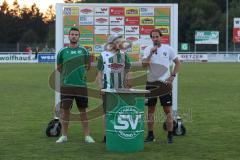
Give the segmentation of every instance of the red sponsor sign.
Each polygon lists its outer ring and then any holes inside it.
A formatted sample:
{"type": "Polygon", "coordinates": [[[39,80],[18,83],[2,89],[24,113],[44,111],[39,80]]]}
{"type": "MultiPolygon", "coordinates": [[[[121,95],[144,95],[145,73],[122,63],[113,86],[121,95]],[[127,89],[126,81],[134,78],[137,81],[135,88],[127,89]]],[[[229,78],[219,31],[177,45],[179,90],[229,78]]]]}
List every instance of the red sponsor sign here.
{"type": "Polygon", "coordinates": [[[134,36],[126,38],[126,40],[133,42],[138,40],[138,38],[136,37],[132,37],[134,36]]]}
{"type": "Polygon", "coordinates": [[[167,35],[165,35],[161,37],[161,42],[164,44],[170,44],[169,36],[167,35]]]}
{"type": "Polygon", "coordinates": [[[83,8],[85,9],[80,10],[81,13],[88,14],[94,11],[88,8],[83,8]]]}
{"type": "Polygon", "coordinates": [[[240,43],[240,28],[234,28],[233,31],[233,39],[234,43],[240,43]]]}
{"type": "Polygon", "coordinates": [[[125,25],[139,25],[140,21],[139,17],[126,17],[125,20],[125,25]]]}
{"type": "Polygon", "coordinates": [[[147,35],[149,35],[152,30],[156,28],[153,26],[140,26],[140,34],[147,35]]]}
{"type": "Polygon", "coordinates": [[[124,16],[124,7],[111,7],[110,10],[110,16],[124,16]]]}

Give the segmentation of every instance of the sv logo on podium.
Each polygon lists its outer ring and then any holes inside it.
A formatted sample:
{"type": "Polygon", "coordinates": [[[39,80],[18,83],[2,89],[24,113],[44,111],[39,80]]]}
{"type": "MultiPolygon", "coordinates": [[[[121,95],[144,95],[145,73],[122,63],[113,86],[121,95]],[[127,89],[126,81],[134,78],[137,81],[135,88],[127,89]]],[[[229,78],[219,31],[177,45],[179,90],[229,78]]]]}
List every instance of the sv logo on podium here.
{"type": "Polygon", "coordinates": [[[132,130],[135,130],[137,127],[137,125],[140,119],[141,119],[141,115],[139,114],[140,115],[136,115],[135,120],[132,115],[119,115],[117,119],[117,121],[119,125],[114,124],[116,125],[114,125],[114,129],[121,130],[127,130],[129,127],[129,123],[132,130]]]}
{"type": "Polygon", "coordinates": [[[115,131],[118,135],[119,136],[124,139],[132,139],[136,137],[142,132],[143,132],[143,113],[139,112],[139,110],[137,107],[133,106],[124,106],[117,110],[114,118],[114,122],[113,127],[115,131]]]}

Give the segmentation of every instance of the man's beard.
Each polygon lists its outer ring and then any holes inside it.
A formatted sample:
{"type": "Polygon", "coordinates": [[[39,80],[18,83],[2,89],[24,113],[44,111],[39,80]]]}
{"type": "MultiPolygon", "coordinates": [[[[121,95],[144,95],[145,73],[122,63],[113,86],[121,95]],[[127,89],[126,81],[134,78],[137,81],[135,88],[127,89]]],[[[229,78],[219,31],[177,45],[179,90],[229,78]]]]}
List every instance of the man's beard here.
{"type": "Polygon", "coordinates": [[[70,40],[71,45],[72,44],[76,44],[78,42],[75,40],[70,40]]]}

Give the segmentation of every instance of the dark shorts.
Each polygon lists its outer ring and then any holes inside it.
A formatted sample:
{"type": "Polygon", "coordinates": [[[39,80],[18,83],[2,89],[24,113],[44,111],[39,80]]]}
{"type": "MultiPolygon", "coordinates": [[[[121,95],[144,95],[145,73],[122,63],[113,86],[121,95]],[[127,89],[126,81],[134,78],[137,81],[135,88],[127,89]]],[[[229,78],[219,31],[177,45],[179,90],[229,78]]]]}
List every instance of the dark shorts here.
{"type": "Polygon", "coordinates": [[[147,101],[146,104],[148,106],[156,106],[157,102],[157,99],[158,97],[162,106],[172,106],[172,86],[166,85],[165,83],[158,81],[154,82],[147,82],[146,86],[146,90],[148,90],[151,92],[148,94],[146,94],[147,101]]]}
{"type": "Polygon", "coordinates": [[[88,100],[87,87],[61,87],[61,108],[65,109],[69,109],[72,108],[73,103],[74,99],[75,99],[77,107],[80,108],[87,108],[88,106],[88,100]]]}

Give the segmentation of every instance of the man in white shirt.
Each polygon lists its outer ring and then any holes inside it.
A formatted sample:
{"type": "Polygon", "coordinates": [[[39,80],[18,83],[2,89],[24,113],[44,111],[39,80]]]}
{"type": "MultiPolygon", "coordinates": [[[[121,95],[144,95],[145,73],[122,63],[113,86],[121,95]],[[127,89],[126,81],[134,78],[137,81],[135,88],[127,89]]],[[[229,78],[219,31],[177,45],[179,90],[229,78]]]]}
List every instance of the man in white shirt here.
{"type": "Polygon", "coordinates": [[[142,63],[144,67],[148,67],[148,71],[146,89],[151,91],[150,95],[145,96],[149,98],[147,102],[148,110],[148,135],[144,142],[150,142],[155,141],[153,130],[154,120],[154,115],[155,107],[157,103],[157,98],[159,97],[162,106],[167,118],[166,121],[168,134],[167,139],[168,143],[173,143],[173,127],[172,104],[172,84],[175,77],[179,70],[180,66],[180,62],[174,49],[168,45],[162,44],[161,43],[162,32],[158,29],[151,30],[150,36],[152,40],[153,45],[147,47],[144,51],[144,55],[142,58],[142,63]],[[173,61],[175,63],[174,67],[172,71],[170,71],[170,66],[173,61]],[[163,90],[165,90],[168,92],[163,93],[163,90]]]}

